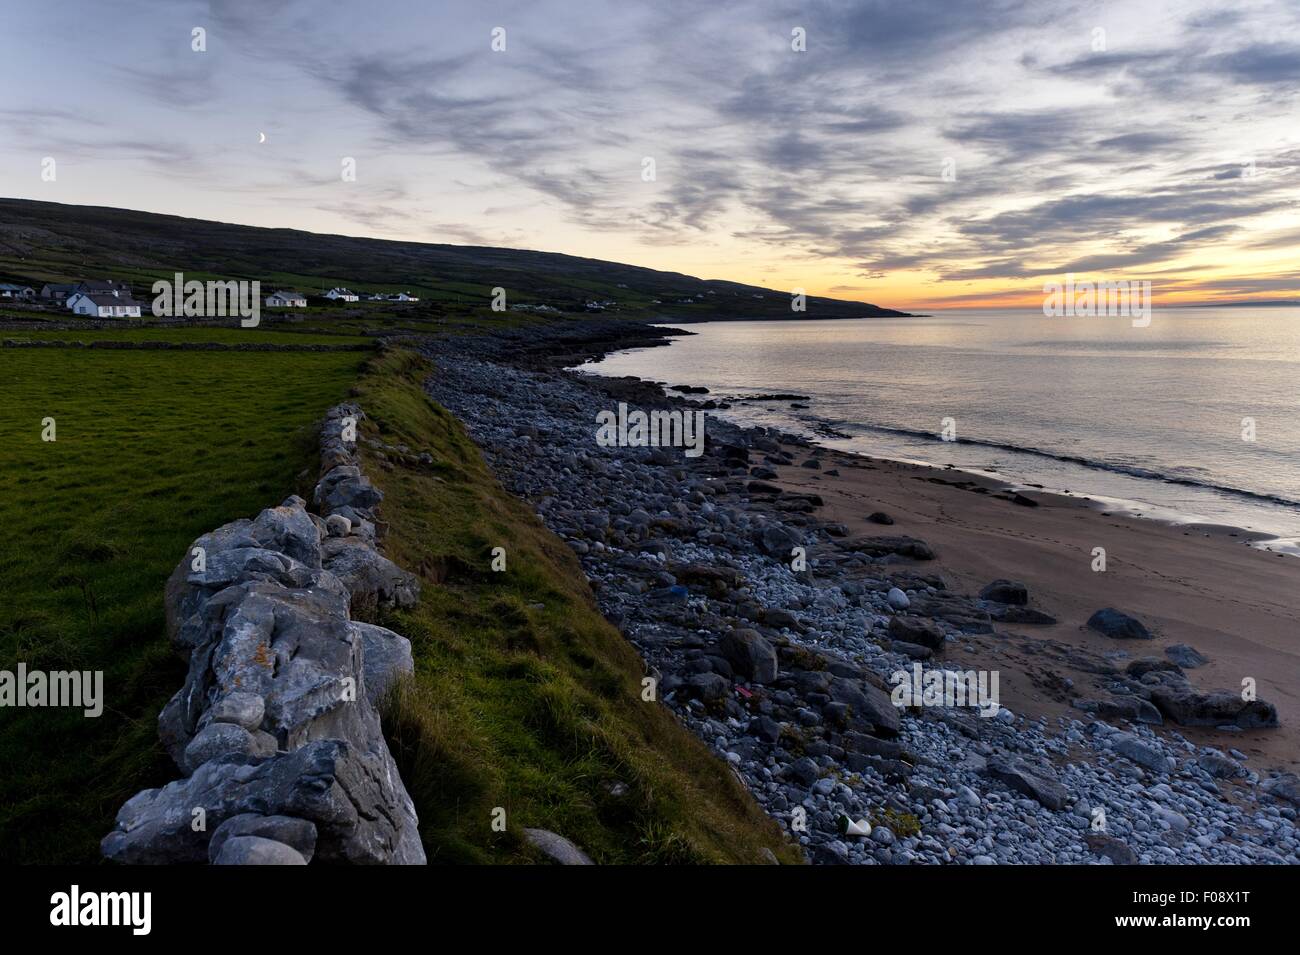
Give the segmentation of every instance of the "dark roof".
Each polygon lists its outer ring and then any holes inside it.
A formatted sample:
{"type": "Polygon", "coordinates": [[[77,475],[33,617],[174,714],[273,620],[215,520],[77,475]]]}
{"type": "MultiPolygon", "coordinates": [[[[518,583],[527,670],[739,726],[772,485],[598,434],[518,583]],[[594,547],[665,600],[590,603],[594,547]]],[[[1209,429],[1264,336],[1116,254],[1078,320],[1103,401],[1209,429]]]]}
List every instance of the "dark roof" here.
{"type": "Polygon", "coordinates": [[[139,307],[140,303],[128,297],[120,297],[109,294],[104,295],[89,293],[83,293],[85,297],[91,300],[91,302],[97,306],[108,306],[139,307]]]}

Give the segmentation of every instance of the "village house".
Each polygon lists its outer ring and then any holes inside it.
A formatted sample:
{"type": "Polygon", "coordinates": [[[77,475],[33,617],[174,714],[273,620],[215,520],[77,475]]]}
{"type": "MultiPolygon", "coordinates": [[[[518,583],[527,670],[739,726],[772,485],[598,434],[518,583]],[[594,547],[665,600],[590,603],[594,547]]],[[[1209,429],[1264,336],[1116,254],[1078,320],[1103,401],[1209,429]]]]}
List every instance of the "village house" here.
{"type": "Polygon", "coordinates": [[[388,297],[390,301],[404,302],[418,302],[420,298],[412,296],[406,292],[400,292],[388,297]]]}
{"type": "Polygon", "coordinates": [[[104,280],[82,280],[75,285],[75,291],[93,295],[112,295],[116,297],[123,297],[130,298],[130,288],[127,283],[104,280]]]}
{"type": "Polygon", "coordinates": [[[78,290],[78,283],[47,283],[42,288],[40,294],[40,298],[58,302],[64,302],[69,296],[78,290]]]}
{"type": "Polygon", "coordinates": [[[266,307],[307,307],[307,298],[299,293],[291,291],[278,291],[266,297],[265,302],[266,307]]]}
{"type": "Polygon", "coordinates": [[[34,296],[34,290],[30,287],[7,283],[0,283],[0,299],[32,299],[34,296]]]}
{"type": "Polygon", "coordinates": [[[79,315],[100,318],[123,318],[128,317],[137,318],[141,317],[141,306],[127,294],[95,294],[78,291],[68,297],[67,306],[74,313],[79,315]]]}
{"type": "Polygon", "coordinates": [[[338,300],[348,302],[355,302],[359,301],[359,296],[346,288],[332,288],[329,292],[325,293],[324,297],[331,300],[338,300]]]}

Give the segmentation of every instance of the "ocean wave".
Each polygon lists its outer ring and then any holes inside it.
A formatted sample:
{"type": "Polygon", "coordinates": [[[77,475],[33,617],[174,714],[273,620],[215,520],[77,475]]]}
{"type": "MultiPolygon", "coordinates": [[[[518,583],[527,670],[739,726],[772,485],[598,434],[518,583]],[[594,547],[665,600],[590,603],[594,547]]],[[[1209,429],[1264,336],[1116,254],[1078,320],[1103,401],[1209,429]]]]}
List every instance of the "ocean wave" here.
{"type": "Polygon", "coordinates": [[[1255,491],[1191,477],[1175,475],[1135,465],[1104,461],[1083,456],[988,439],[958,437],[948,442],[931,431],[831,420],[812,415],[798,415],[797,418],[815,431],[840,437],[857,437],[844,431],[844,427],[921,439],[944,445],[953,444],[980,447],[1017,453],[1108,472],[1175,485],[1210,490],[1250,500],[1300,509],[1300,501],[1280,495],[1255,491]]]}

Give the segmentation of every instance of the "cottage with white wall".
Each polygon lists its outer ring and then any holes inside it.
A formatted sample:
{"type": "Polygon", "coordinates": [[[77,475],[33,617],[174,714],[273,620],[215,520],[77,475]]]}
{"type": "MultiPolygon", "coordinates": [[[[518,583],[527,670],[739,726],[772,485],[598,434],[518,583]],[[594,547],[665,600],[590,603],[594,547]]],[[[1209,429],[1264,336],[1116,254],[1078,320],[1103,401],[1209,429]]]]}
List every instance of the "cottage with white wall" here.
{"type": "Polygon", "coordinates": [[[333,288],[323,296],[331,300],[338,300],[348,302],[356,302],[360,300],[358,295],[345,288],[333,288]]]}
{"type": "Polygon", "coordinates": [[[122,296],[110,294],[91,294],[84,292],[77,292],[67,298],[67,306],[74,314],[98,318],[141,318],[141,306],[127,295],[122,296]]]}
{"type": "Polygon", "coordinates": [[[278,291],[266,297],[265,303],[266,307],[307,307],[307,298],[300,293],[289,291],[278,291]]]}

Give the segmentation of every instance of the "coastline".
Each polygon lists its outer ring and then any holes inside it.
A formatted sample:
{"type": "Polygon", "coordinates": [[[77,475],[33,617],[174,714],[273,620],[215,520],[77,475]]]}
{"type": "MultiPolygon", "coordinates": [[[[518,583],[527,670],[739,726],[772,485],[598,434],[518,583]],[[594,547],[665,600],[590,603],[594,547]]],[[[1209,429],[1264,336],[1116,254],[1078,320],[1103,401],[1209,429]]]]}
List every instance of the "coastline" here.
{"type": "Polygon", "coordinates": [[[1296,862],[1295,696],[1279,680],[1296,662],[1284,639],[1300,615],[1286,592],[1300,565],[1219,539],[1094,510],[1083,501],[1032,492],[1003,493],[999,482],[824,449],[801,437],[712,418],[702,458],[664,448],[596,446],[593,414],[620,401],[642,408],[698,411],[700,403],[636,378],[606,378],[566,370],[580,361],[662,335],[657,329],[598,323],[513,333],[423,347],[437,368],[428,392],[464,422],[499,478],[578,554],[599,607],[637,649],[677,717],[730,763],[765,810],[790,830],[814,861],[859,864],[1033,862],[1296,862]],[[922,661],[931,673],[990,671],[1001,676],[999,719],[982,719],[968,708],[891,705],[889,680],[922,661]],[[1121,640],[1084,628],[1084,619],[1105,606],[1132,613],[1155,631],[1151,640],[1121,640]],[[1028,585],[1028,607],[974,595],[998,577],[1028,585]],[[1210,659],[1185,671],[1161,652],[1188,643],[1210,659]],[[1223,606],[1222,561],[1253,586],[1223,606]],[[1241,672],[1257,677],[1259,703],[1236,699],[1232,690],[1241,672]],[[860,817],[885,833],[864,843],[842,827],[860,817]],[[1106,546],[1112,555],[1105,573],[1090,570],[1091,546],[1106,546]],[[791,574],[790,544],[806,544],[809,568],[791,574]],[[1101,805],[1111,821],[1105,832],[1089,832],[1089,817],[1101,805]],[[884,528],[866,517],[883,509],[894,523],[884,528]]]}
{"type": "MultiPolygon", "coordinates": [[[[1066,440],[1062,447],[1029,434],[1011,438],[995,429],[977,436],[939,433],[885,412],[877,414],[857,404],[842,380],[808,385],[804,392],[796,379],[782,373],[785,357],[810,376],[816,375],[801,364],[801,352],[761,360],[750,342],[718,329],[715,339],[683,344],[683,356],[671,362],[635,357],[645,343],[633,340],[573,370],[606,377],[637,376],[691,400],[700,399],[704,408],[742,427],[774,428],[799,435],[826,449],[957,472],[982,480],[1000,481],[1016,489],[1053,494],[1096,504],[1101,511],[1115,511],[1200,532],[1225,533],[1271,554],[1300,557],[1300,498],[1273,474],[1270,479],[1255,483],[1241,470],[1210,473],[1207,469],[1145,459],[1128,446],[1114,456],[1066,440]],[[738,347],[748,362],[771,373],[761,386],[741,377],[719,349],[719,341],[738,347]]],[[[677,337],[705,334],[659,322],[653,326],[665,336],[657,345],[672,344],[677,337]]],[[[867,381],[864,396],[889,385],[867,381]]],[[[1104,439],[1104,433],[1082,435],[1104,439]]]]}
{"type": "MultiPolygon", "coordinates": [[[[1244,743],[1237,735],[1200,727],[1183,728],[1185,735],[1203,745],[1233,747],[1292,771],[1300,769],[1300,689],[1288,677],[1300,672],[1300,562],[1284,551],[1264,551],[1250,542],[1274,540],[1273,536],[1226,524],[1186,523],[1130,512],[1125,503],[1024,485],[998,476],[925,462],[897,460],[831,448],[810,436],[806,450],[826,464],[819,470],[775,464],[777,486],[796,493],[818,492],[827,500],[823,518],[847,525],[850,536],[881,530],[865,519],[868,513],[884,509],[896,520],[889,532],[921,538],[934,545],[942,572],[956,590],[975,593],[993,577],[1009,577],[1027,584],[1033,605],[1046,607],[1060,622],[1032,633],[1071,648],[1095,650],[1103,637],[1085,626],[1088,617],[1099,608],[1112,605],[1145,621],[1156,636],[1151,642],[1112,641],[1105,649],[1121,661],[1141,653],[1158,654],[1171,645],[1190,644],[1208,655],[1211,662],[1195,671],[1194,683],[1236,688],[1246,676],[1256,680],[1259,696],[1276,704],[1281,725],[1244,743]],[[1106,548],[1107,571],[1092,571],[1094,547],[1106,548]],[[1016,506],[1013,497],[1034,501],[1036,506],[1016,506]]],[[[968,657],[981,668],[1013,658],[1024,676],[1002,684],[1008,705],[1019,712],[1054,718],[1079,714],[1068,705],[1071,694],[1039,685],[1024,653],[1008,651],[1005,643],[972,637],[968,657]]],[[[1088,674],[1062,656],[1053,670],[1078,686],[1089,685],[1088,674]]],[[[636,379],[673,402],[697,407],[702,403],[647,379],[636,379]]],[[[753,427],[734,414],[727,419],[739,428],[753,427]]],[[[577,368],[568,369],[581,375],[611,379],[577,368]]],[[[648,347],[644,341],[632,341],[625,348],[648,347]]]]}

